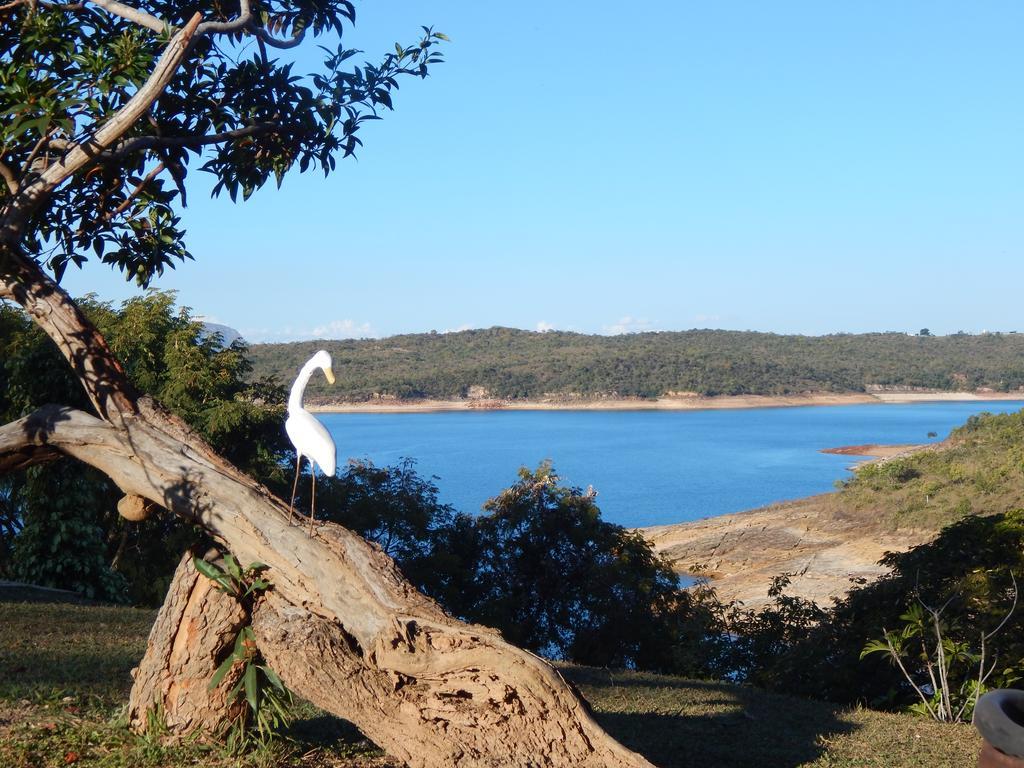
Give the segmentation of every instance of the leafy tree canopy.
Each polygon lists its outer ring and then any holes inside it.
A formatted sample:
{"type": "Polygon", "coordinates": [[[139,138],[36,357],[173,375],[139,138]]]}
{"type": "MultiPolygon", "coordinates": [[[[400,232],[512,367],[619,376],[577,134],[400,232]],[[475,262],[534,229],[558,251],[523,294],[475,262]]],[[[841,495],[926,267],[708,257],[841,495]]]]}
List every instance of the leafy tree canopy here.
{"type": "MultiPolygon", "coordinates": [[[[377,467],[366,461],[351,462],[340,477],[318,480],[317,498],[323,501],[323,515],[377,542],[396,562],[410,580],[460,618],[498,628],[509,641],[545,655],[590,664],[670,671],[703,672],[718,629],[710,624],[712,614],[678,587],[678,577],[641,535],[602,520],[594,493],[563,486],[550,463],[533,470],[520,469],[519,481],[490,500],[478,517],[459,513],[439,501],[434,481],[417,475],[411,459],[392,467],[377,467]]],[[[309,502],[303,493],[299,507],[309,502]]]]}
{"type": "Polygon", "coordinates": [[[547,462],[534,471],[521,469],[519,481],[486,503],[483,513],[460,536],[473,543],[474,553],[471,583],[463,586],[449,607],[469,620],[500,628],[509,641],[549,656],[595,665],[668,670],[681,664],[680,627],[700,620],[693,615],[689,596],[678,588],[678,577],[639,534],[602,520],[593,492],[562,486],[552,466],[547,462]]]}
{"type": "Polygon", "coordinates": [[[290,169],[333,171],[338,159],[356,152],[362,123],[391,108],[402,75],[426,77],[429,66],[441,60],[434,47],[445,36],[426,27],[419,38],[384,55],[376,62],[355,66],[357,51],[343,45],[343,32],[355,19],[355,7],[347,0],[203,0],[185,5],[156,0],[144,0],[131,6],[110,0],[69,4],[16,0],[0,8],[0,176],[0,207],[5,208],[5,226],[17,228],[24,253],[50,265],[58,280],[70,262],[79,266],[94,256],[143,284],[189,255],[178,210],[186,203],[186,174],[195,166],[215,177],[214,193],[246,198],[273,178],[278,185],[290,169]],[[290,49],[308,37],[320,40],[324,53],[322,64],[313,74],[300,72],[280,49],[290,49]],[[60,185],[61,167],[74,167],[80,159],[76,183],[60,185]],[[104,136],[120,121],[132,122],[126,131],[108,140],[104,136]],[[178,63],[170,59],[178,42],[186,48],[178,63]]]}

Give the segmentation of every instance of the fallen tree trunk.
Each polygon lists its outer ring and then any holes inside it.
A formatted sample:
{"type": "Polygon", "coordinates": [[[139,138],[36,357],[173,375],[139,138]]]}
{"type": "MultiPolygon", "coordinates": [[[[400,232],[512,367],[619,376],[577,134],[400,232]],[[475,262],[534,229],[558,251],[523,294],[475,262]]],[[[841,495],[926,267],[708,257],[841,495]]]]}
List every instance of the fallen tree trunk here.
{"type": "Polygon", "coordinates": [[[455,621],[405,580],[387,555],[352,532],[333,524],[321,525],[314,539],[288,521],[288,509],[266,490],[183,432],[184,427],[141,397],[137,415],[123,414],[118,427],[76,410],[50,406],[0,429],[0,472],[5,469],[4,455],[16,466],[35,456],[46,459],[57,452],[78,458],[104,472],[126,493],[144,497],[203,527],[243,564],[265,562],[271,589],[252,616],[261,651],[294,692],[353,723],[389,753],[415,766],[651,766],[646,760],[618,744],[595,723],[586,706],[548,663],[503,641],[496,631],[455,621]]]}

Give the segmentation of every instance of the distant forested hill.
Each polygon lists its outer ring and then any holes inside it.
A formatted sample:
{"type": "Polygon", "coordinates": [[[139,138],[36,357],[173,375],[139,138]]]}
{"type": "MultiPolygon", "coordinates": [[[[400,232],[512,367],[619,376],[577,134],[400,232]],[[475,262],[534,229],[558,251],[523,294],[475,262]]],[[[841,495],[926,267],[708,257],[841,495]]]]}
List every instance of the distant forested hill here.
{"type": "Polygon", "coordinates": [[[674,392],[694,392],[702,395],[787,394],[810,392],[861,392],[873,387],[955,390],[989,388],[1003,392],[1024,387],[1024,333],[911,337],[901,333],[845,334],[817,337],[711,330],[604,336],[557,332],[538,333],[500,327],[454,333],[401,335],[379,340],[322,341],[253,345],[254,376],[273,375],[286,385],[309,356],[322,347],[334,355],[337,385],[328,390],[321,377],[313,377],[308,394],[314,399],[362,401],[378,397],[454,399],[469,396],[520,399],[551,397],[655,397],[674,392]]]}

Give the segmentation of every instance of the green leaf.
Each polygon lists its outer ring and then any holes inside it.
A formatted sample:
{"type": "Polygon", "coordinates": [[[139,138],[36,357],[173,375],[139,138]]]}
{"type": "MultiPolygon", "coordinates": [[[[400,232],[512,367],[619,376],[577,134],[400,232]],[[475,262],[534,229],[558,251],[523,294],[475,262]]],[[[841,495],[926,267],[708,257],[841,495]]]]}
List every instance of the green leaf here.
{"type": "Polygon", "coordinates": [[[285,692],[285,687],[282,680],[280,678],[269,666],[262,665],[261,668],[269,681],[279,690],[283,693],[285,692]]]}
{"type": "Polygon", "coordinates": [[[238,563],[231,554],[225,554],[224,561],[226,571],[237,581],[241,581],[242,577],[242,573],[238,563]]]}
{"type": "Polygon", "coordinates": [[[29,129],[35,129],[41,136],[45,134],[50,122],[50,115],[45,115],[41,117],[20,123],[19,127],[21,131],[29,129]]]}
{"type": "Polygon", "coordinates": [[[54,280],[59,284],[61,281],[67,266],[67,261],[62,260],[51,264],[54,274],[54,280]]]}
{"type": "Polygon", "coordinates": [[[208,686],[208,690],[212,691],[220,685],[224,678],[234,665],[237,658],[233,652],[223,661],[214,674],[208,686]]]}
{"type": "Polygon", "coordinates": [[[885,653],[893,653],[888,643],[882,640],[875,639],[866,643],[860,654],[860,660],[871,654],[880,652],[885,653]]]}
{"type": "Polygon", "coordinates": [[[269,696],[268,698],[273,708],[277,712],[281,722],[286,723],[290,722],[291,716],[288,711],[284,708],[283,703],[277,696],[269,696]]]}
{"type": "Polygon", "coordinates": [[[219,582],[224,576],[224,572],[216,566],[194,555],[193,560],[193,564],[197,571],[201,574],[212,580],[219,582]]]}
{"type": "Polygon", "coordinates": [[[257,665],[251,664],[247,666],[244,676],[244,684],[247,701],[253,712],[258,712],[257,665]]]}

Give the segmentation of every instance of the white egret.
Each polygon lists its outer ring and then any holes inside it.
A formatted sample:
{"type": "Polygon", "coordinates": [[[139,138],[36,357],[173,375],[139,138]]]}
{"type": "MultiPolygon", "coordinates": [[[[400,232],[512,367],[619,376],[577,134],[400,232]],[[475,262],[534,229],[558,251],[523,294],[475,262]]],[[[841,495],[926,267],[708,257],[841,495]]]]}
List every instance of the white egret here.
{"type": "Polygon", "coordinates": [[[309,532],[312,537],[315,514],[315,472],[317,464],[327,477],[333,477],[336,470],[336,446],[328,431],[315,417],[303,408],[302,401],[305,388],[315,369],[320,367],[330,385],[335,383],[330,353],[321,349],[303,366],[291,388],[288,404],[288,416],[284,426],[297,454],[296,474],[289,509],[289,524],[291,521],[302,459],[306,457],[310,461],[312,480],[310,522],[309,532]]]}

